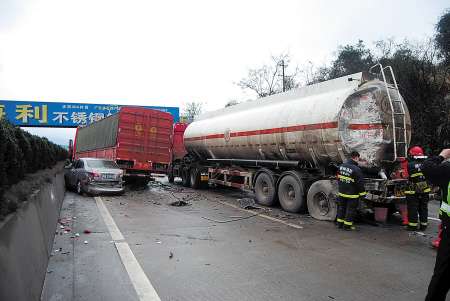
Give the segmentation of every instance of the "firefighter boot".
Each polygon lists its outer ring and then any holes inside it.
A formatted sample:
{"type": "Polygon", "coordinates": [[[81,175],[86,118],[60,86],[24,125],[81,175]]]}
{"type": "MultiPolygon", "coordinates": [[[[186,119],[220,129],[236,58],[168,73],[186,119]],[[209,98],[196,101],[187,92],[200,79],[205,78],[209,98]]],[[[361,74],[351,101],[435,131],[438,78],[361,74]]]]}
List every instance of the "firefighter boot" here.
{"type": "Polygon", "coordinates": [[[428,223],[425,222],[421,222],[420,225],[420,231],[425,231],[427,229],[428,223]]]}
{"type": "Polygon", "coordinates": [[[409,222],[406,228],[406,230],[411,231],[417,231],[418,229],[418,223],[409,222]]]}
{"type": "Polygon", "coordinates": [[[339,218],[335,221],[335,223],[336,227],[340,229],[342,229],[344,225],[344,220],[339,218]]]}
{"type": "Polygon", "coordinates": [[[356,231],[357,229],[353,224],[353,222],[348,222],[344,221],[343,228],[344,230],[349,231],[356,231]]]}

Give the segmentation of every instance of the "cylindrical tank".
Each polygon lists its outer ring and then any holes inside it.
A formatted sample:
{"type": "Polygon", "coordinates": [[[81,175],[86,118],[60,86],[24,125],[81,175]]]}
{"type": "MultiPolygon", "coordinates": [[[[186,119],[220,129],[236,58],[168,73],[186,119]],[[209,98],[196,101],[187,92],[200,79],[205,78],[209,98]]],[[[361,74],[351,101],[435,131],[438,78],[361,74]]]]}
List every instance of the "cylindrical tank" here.
{"type": "MultiPolygon", "coordinates": [[[[384,161],[392,161],[394,157],[392,109],[385,83],[376,79],[365,81],[362,72],[352,75],[293,90],[253,101],[240,104],[217,111],[205,114],[189,125],[184,134],[185,146],[189,153],[194,154],[201,159],[232,159],[305,161],[317,164],[325,164],[331,161],[342,162],[347,154],[353,150],[359,151],[362,158],[368,161],[369,165],[379,165],[384,161]]],[[[411,128],[409,113],[403,100],[400,96],[405,112],[407,143],[409,143],[411,128]]],[[[404,128],[401,115],[396,115],[396,128],[404,128]]],[[[389,87],[389,92],[393,100],[398,99],[397,91],[389,87]]],[[[404,141],[403,130],[397,129],[397,140],[404,141]]]]}

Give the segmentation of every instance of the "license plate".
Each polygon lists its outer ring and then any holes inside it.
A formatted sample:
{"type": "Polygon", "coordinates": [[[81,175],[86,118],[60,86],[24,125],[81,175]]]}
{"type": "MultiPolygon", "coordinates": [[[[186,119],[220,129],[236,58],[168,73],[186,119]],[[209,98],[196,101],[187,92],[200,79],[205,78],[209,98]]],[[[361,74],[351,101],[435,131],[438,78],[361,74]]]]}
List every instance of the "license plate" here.
{"type": "Polygon", "coordinates": [[[206,175],[202,175],[201,177],[201,181],[208,181],[209,177],[206,175]]]}
{"type": "Polygon", "coordinates": [[[114,174],[103,174],[102,177],[104,179],[114,179],[114,174]]]}

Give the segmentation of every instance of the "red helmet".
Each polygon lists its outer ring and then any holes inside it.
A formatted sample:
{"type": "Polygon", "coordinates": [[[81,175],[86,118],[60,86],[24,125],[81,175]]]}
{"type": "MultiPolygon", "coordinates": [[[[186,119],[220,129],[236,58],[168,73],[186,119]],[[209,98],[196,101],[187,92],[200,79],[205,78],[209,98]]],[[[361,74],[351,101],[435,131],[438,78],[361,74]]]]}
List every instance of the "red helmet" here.
{"type": "Polygon", "coordinates": [[[409,155],[413,157],[416,156],[424,156],[424,152],[422,148],[419,146],[414,146],[409,149],[409,155]]]}

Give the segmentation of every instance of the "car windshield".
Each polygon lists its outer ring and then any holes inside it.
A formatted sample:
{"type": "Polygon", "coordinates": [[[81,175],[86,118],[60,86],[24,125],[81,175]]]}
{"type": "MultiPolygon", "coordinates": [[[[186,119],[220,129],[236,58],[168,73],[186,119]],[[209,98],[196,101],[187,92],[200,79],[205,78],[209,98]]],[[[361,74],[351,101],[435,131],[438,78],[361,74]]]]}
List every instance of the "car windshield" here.
{"type": "Polygon", "coordinates": [[[113,161],[107,160],[87,160],[86,162],[88,167],[95,168],[119,168],[117,164],[113,161]]]}

